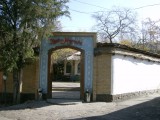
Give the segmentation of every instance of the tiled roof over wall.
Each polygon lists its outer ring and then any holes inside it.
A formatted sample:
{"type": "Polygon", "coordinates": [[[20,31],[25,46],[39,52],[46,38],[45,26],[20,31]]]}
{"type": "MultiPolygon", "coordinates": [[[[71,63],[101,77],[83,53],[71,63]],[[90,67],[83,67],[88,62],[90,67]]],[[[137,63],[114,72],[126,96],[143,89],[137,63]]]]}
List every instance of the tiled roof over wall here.
{"type": "MultiPolygon", "coordinates": [[[[138,49],[134,48],[124,45],[116,43],[97,43],[97,50],[101,48],[106,49],[104,48],[116,49],[114,50],[118,49],[124,51],[122,50],[126,51],[130,52],[128,51],[132,52],[146,55],[151,57],[155,57],[160,59],[160,54],[153,53],[138,49]]],[[[100,50],[101,51],[96,51],[98,52],[102,51],[100,50]]]]}

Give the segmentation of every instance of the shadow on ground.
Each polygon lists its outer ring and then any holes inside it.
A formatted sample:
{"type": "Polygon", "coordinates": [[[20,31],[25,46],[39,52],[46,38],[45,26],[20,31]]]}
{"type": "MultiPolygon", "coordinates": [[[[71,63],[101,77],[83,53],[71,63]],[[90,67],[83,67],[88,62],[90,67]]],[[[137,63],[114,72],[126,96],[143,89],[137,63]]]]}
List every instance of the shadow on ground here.
{"type": "Polygon", "coordinates": [[[76,120],[160,120],[160,97],[156,98],[150,101],[139,104],[123,109],[117,111],[104,115],[100,116],[96,116],[83,118],[73,119],[76,120]]]}
{"type": "Polygon", "coordinates": [[[25,102],[26,103],[16,105],[8,106],[4,107],[6,106],[0,108],[0,112],[2,110],[4,111],[7,110],[5,111],[10,110],[20,110],[29,108],[30,109],[34,109],[38,108],[45,107],[52,105],[53,104],[48,103],[45,101],[29,101],[25,102]]]}
{"type": "Polygon", "coordinates": [[[45,101],[28,101],[22,104],[15,105],[9,106],[4,106],[0,107],[0,111],[3,110],[3,111],[7,110],[5,111],[10,110],[18,110],[29,109],[33,109],[45,107],[53,105],[62,105],[60,106],[69,105],[75,105],[83,102],[81,100],[71,99],[63,99],[65,98],[61,99],[63,98],[58,99],[54,98],[56,99],[48,99],[45,101]]]}

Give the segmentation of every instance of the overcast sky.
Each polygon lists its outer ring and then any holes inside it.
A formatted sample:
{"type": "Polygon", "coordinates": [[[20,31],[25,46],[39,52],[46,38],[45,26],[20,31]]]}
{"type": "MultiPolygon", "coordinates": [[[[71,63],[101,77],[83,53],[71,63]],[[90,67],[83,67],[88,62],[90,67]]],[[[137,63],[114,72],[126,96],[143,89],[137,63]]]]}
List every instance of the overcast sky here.
{"type": "Polygon", "coordinates": [[[63,31],[76,32],[81,31],[91,32],[93,31],[92,27],[95,25],[95,21],[92,17],[92,15],[94,12],[101,11],[106,11],[112,9],[114,6],[119,7],[123,7],[127,8],[132,9],[136,12],[137,12],[139,21],[141,21],[148,17],[149,17],[153,20],[157,20],[160,19],[160,0],[70,0],[70,1],[67,5],[69,6],[69,10],[71,19],[64,17],[60,18],[63,29],[63,31]],[[135,9],[136,8],[138,9],[135,9]]]}

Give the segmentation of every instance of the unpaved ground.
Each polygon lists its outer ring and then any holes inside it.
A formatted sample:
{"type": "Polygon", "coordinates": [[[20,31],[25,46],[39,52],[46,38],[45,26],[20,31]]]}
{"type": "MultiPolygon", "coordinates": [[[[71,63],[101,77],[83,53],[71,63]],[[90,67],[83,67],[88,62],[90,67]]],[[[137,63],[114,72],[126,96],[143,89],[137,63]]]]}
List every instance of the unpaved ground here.
{"type": "Polygon", "coordinates": [[[80,87],[80,83],[76,82],[78,83],[74,82],[52,82],[52,86],[53,88],[56,87],[80,87]]]}
{"type": "Polygon", "coordinates": [[[68,101],[70,102],[62,101],[61,102],[57,99],[53,99],[55,100],[47,102],[45,101],[31,101],[24,104],[8,107],[4,108],[0,108],[0,120],[64,120],[68,119],[87,120],[105,120],[103,119],[110,120],[160,120],[160,94],[156,94],[154,95],[141,97],[136,99],[129,100],[121,102],[116,102],[108,103],[102,102],[88,103],[76,102],[68,101]]]}
{"type": "Polygon", "coordinates": [[[67,99],[76,99],[76,100],[80,99],[80,90],[79,92],[80,88],[80,83],[70,82],[52,82],[52,98],[56,98],[67,99]]]}

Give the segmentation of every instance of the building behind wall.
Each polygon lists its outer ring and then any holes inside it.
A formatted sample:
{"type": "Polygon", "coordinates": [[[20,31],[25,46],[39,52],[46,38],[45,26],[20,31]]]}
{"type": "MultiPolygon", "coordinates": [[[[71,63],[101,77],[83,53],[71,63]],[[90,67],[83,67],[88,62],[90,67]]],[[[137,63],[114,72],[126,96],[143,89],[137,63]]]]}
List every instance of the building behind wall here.
{"type": "Polygon", "coordinates": [[[69,76],[71,82],[72,80],[74,82],[75,81],[79,81],[80,79],[80,70],[81,62],[80,64],[81,58],[81,52],[77,51],[79,52],[76,52],[69,56],[64,60],[64,76],[69,76]]]}

